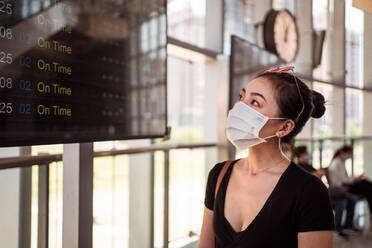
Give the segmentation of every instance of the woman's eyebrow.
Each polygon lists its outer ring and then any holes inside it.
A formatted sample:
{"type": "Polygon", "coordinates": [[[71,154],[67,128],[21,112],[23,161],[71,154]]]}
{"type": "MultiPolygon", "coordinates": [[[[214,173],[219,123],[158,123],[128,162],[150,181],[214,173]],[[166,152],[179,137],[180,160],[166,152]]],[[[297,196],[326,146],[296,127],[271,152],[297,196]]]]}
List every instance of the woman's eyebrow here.
{"type": "Polygon", "coordinates": [[[262,98],[263,98],[264,101],[267,102],[265,98],[262,94],[255,92],[251,92],[253,93],[249,93],[253,96],[258,96],[262,98]]]}

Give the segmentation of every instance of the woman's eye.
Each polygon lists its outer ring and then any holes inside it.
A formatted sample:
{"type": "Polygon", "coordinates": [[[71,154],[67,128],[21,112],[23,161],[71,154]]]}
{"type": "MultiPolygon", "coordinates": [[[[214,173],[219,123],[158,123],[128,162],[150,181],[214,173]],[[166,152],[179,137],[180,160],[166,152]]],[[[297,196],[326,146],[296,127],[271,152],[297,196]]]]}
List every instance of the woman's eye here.
{"type": "Polygon", "coordinates": [[[253,104],[251,105],[258,106],[259,106],[259,103],[255,100],[254,99],[251,103],[253,104]]]}
{"type": "Polygon", "coordinates": [[[243,98],[242,94],[239,94],[239,100],[242,100],[243,98]]]}

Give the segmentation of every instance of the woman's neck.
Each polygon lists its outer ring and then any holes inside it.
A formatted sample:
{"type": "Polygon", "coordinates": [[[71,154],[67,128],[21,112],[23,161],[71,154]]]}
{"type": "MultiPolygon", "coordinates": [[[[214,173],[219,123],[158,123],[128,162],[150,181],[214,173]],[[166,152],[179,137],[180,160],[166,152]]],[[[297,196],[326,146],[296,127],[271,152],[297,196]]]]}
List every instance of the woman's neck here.
{"type": "Polygon", "coordinates": [[[246,163],[244,163],[244,168],[254,170],[256,171],[265,168],[273,167],[278,165],[278,163],[289,164],[288,159],[283,156],[280,151],[279,148],[278,140],[274,140],[272,141],[266,142],[250,148],[248,157],[246,159],[246,163]]]}

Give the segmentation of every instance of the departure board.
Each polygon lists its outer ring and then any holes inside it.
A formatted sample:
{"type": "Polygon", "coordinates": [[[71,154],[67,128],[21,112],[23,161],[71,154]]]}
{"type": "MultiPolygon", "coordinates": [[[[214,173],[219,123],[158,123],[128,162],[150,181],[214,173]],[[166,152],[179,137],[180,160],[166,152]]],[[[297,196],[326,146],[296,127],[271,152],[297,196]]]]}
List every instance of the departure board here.
{"type": "Polygon", "coordinates": [[[260,73],[269,68],[273,66],[278,66],[283,65],[286,63],[274,54],[252,43],[238,37],[239,36],[231,35],[231,45],[230,68],[229,76],[230,78],[230,83],[229,104],[231,109],[238,99],[241,90],[260,73]]]}
{"type": "Polygon", "coordinates": [[[88,0],[72,1],[50,0],[0,0],[0,147],[9,146],[82,142],[139,138],[161,137],[166,134],[166,19],[166,0],[88,0]]]}

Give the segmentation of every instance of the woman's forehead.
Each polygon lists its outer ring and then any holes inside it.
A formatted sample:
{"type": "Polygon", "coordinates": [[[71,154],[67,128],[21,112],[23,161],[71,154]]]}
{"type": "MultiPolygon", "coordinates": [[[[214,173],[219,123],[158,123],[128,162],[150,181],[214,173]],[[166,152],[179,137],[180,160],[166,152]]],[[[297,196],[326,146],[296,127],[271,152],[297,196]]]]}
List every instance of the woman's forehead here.
{"type": "Polygon", "coordinates": [[[244,88],[247,93],[253,92],[257,92],[262,94],[266,96],[272,95],[273,93],[273,89],[272,85],[267,79],[260,77],[261,78],[257,78],[249,82],[244,88]]]}

